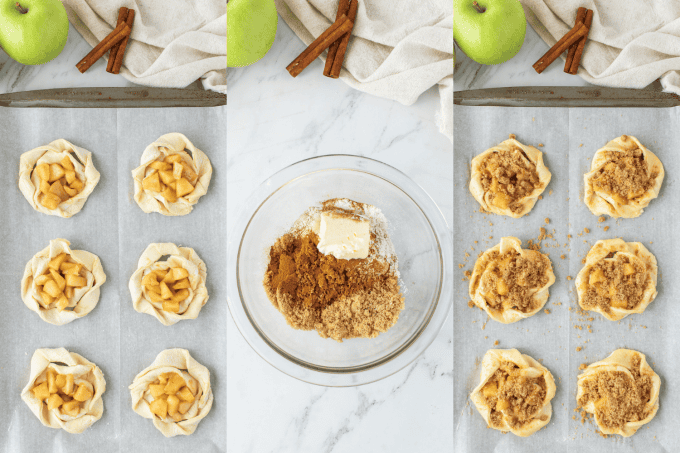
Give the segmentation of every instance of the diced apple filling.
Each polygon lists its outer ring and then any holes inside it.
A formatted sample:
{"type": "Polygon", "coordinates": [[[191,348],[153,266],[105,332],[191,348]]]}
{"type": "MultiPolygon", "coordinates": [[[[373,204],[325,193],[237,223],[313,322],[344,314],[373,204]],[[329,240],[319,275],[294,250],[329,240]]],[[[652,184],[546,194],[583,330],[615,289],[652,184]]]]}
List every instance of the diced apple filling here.
{"type": "Polygon", "coordinates": [[[77,176],[74,165],[69,156],[65,156],[59,163],[43,163],[36,166],[35,171],[40,181],[39,187],[41,192],[38,199],[41,204],[48,209],[53,210],[57,208],[60,204],[74,197],[82,191],[84,187],[83,183],[77,176]]]}
{"type": "Polygon", "coordinates": [[[41,298],[39,302],[44,309],[50,309],[56,306],[60,312],[72,305],[76,289],[87,286],[87,279],[81,275],[83,268],[82,264],[73,262],[69,260],[69,256],[65,253],[61,253],[50,261],[47,268],[43,274],[35,277],[34,281],[41,298]]]}
{"type": "Polygon", "coordinates": [[[160,193],[168,202],[173,203],[179,199],[193,192],[198,181],[198,175],[187,162],[183,156],[184,153],[170,155],[161,160],[154,161],[149,166],[153,171],[144,178],[142,182],[142,186],[144,190],[160,193]]]}
{"type": "Polygon", "coordinates": [[[59,374],[54,368],[48,368],[46,374],[46,380],[34,386],[32,392],[37,399],[47,404],[48,410],[60,409],[63,414],[73,417],[78,416],[80,412],[82,403],[93,397],[93,391],[88,384],[83,382],[75,386],[75,380],[73,374],[59,374]]]}
{"type": "Polygon", "coordinates": [[[191,379],[187,382],[180,374],[173,372],[167,372],[160,375],[153,383],[149,384],[149,390],[153,399],[149,406],[150,411],[162,420],[170,416],[174,421],[178,422],[182,420],[185,413],[191,408],[198,390],[198,385],[196,381],[191,379]]]}
{"type": "Polygon", "coordinates": [[[163,311],[178,313],[180,309],[180,303],[189,297],[190,293],[189,271],[181,267],[175,267],[165,270],[154,270],[147,273],[142,279],[142,284],[146,290],[149,299],[153,302],[161,303],[163,311]]]}

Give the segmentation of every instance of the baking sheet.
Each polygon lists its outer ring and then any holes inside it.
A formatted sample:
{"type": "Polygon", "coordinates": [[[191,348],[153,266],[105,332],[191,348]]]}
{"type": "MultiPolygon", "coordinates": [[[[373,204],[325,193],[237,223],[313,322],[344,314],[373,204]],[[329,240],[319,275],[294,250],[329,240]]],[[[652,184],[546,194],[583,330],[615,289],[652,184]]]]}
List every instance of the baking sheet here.
{"type": "Polygon", "coordinates": [[[0,218],[3,263],[0,267],[0,290],[4,308],[0,323],[2,342],[0,349],[0,421],[0,443],[6,452],[83,452],[172,451],[213,452],[226,450],[226,397],[224,392],[226,377],[226,314],[224,272],[226,265],[226,232],[223,226],[226,213],[226,107],[199,109],[191,108],[128,110],[102,109],[0,109],[0,133],[4,142],[0,151],[6,176],[0,182],[3,214],[0,218]],[[103,396],[104,412],[103,417],[82,434],[75,435],[43,426],[19,397],[28,379],[31,357],[36,348],[63,347],[97,364],[104,372],[107,388],[103,396]],[[57,236],[70,240],[73,248],[87,250],[100,256],[107,277],[97,307],[85,317],[63,326],[51,326],[26,308],[20,297],[20,282],[26,262],[57,236]],[[200,424],[193,435],[166,439],[153,425],[152,421],[141,417],[132,410],[128,387],[137,373],[151,364],[161,350],[173,347],[185,348],[210,370],[214,402],[211,412],[200,424]],[[206,263],[210,298],[197,319],[165,327],[153,317],[134,312],[127,284],[139,257],[149,243],[165,241],[193,247],[206,263]],[[175,218],[145,213],[134,203],[131,170],[136,168],[145,146],[167,132],[182,132],[211,159],[213,174],[209,190],[188,216],[175,218]],[[92,152],[95,166],[101,174],[101,180],[81,211],[69,220],[34,212],[17,187],[20,154],[58,138],[64,138],[92,152]]]}
{"type": "Polygon", "coordinates": [[[456,267],[454,317],[455,370],[454,397],[454,437],[457,452],[517,452],[544,451],[549,444],[551,452],[655,452],[680,450],[680,414],[675,410],[680,404],[680,358],[674,348],[680,337],[673,325],[680,318],[679,291],[672,283],[679,277],[675,262],[679,251],[675,236],[679,197],[675,188],[680,162],[680,116],[677,109],[514,108],[455,106],[454,181],[454,260],[463,267],[456,267]],[[489,319],[484,311],[468,307],[468,283],[463,271],[472,271],[477,255],[500,241],[500,237],[513,235],[525,241],[538,239],[542,226],[551,237],[543,239],[541,252],[549,254],[557,278],[545,307],[550,313],[543,311],[529,318],[507,326],[489,319]],[[604,358],[617,348],[635,349],[645,354],[650,365],[661,378],[660,407],[656,417],[630,438],[600,436],[593,422],[582,424],[580,415],[575,411],[578,367],[604,358]],[[469,399],[470,392],[478,383],[482,356],[491,348],[516,348],[542,362],[555,377],[557,392],[552,402],[553,416],[548,426],[526,439],[489,429],[469,399]],[[582,265],[581,261],[597,240],[617,237],[641,242],[657,257],[659,268],[658,295],[642,315],[631,315],[618,322],[610,322],[597,313],[579,314],[574,280],[582,265]],[[635,136],[661,159],[665,169],[665,178],[659,195],[638,219],[608,219],[601,224],[583,203],[583,174],[588,171],[593,154],[610,140],[624,134],[635,136]],[[470,162],[475,155],[506,139],[510,133],[516,134],[518,141],[541,149],[553,179],[529,215],[519,219],[480,213],[478,204],[469,192],[470,162]]]}

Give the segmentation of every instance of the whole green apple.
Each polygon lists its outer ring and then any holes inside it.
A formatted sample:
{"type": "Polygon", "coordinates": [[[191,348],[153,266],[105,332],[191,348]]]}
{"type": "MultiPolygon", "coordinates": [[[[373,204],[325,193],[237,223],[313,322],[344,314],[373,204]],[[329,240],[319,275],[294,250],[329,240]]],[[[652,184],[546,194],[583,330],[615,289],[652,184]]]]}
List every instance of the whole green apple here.
{"type": "Polygon", "coordinates": [[[45,63],[53,59],[60,54],[66,43],[68,35],[69,23],[64,6],[59,0],[0,0],[0,44],[10,57],[20,63],[27,65],[37,65],[45,63]]]}
{"type": "Polygon", "coordinates": [[[458,44],[459,48],[473,60],[479,63],[487,65],[503,63],[516,55],[522,46],[526,30],[526,19],[519,0],[454,0],[454,38],[458,44]]]}
{"type": "Polygon", "coordinates": [[[272,46],[276,34],[278,17],[275,5],[273,0],[228,0],[227,7],[227,67],[240,67],[249,65],[263,58],[272,46]]]}

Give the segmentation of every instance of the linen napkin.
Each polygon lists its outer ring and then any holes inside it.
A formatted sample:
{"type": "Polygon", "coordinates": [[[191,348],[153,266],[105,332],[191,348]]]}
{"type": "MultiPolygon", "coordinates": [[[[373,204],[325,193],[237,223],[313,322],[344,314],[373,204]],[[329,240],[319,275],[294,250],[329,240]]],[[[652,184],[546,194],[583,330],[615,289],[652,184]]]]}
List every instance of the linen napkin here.
{"type": "Polygon", "coordinates": [[[133,83],[158,87],[185,87],[201,77],[204,88],[226,93],[226,2],[222,0],[143,0],[62,0],[70,22],[89,44],[95,46],[116,27],[119,7],[124,6],[135,10],[135,18],[131,36],[125,54],[120,74],[133,83]]]}
{"type": "Polygon", "coordinates": [[[578,7],[582,6],[594,10],[593,21],[578,73],[586,81],[593,84],[612,87],[643,88],[660,77],[663,89],[680,95],[680,3],[676,0],[648,0],[644,1],[600,0],[521,0],[528,22],[550,47],[573,27],[578,7]]]}
{"type": "MultiPolygon", "coordinates": [[[[422,93],[433,86],[438,84],[441,101],[441,110],[436,116],[440,131],[453,141],[453,6],[451,0],[422,0],[407,2],[396,2],[392,0],[360,0],[357,17],[340,76],[343,81],[355,89],[410,105],[414,103],[422,93]]],[[[307,46],[335,21],[339,0],[275,0],[278,13],[307,46]]]]}

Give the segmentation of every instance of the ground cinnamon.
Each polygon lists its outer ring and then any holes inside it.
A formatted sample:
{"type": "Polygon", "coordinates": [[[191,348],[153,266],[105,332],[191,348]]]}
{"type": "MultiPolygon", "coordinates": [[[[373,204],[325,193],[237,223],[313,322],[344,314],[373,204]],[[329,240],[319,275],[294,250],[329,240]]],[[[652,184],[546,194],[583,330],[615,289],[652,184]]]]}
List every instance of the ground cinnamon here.
{"type": "MultiPolygon", "coordinates": [[[[397,277],[389,262],[369,258],[363,259],[339,260],[333,256],[320,253],[317,248],[318,236],[313,232],[309,231],[299,235],[288,233],[277,240],[270,250],[270,259],[263,283],[266,292],[271,302],[283,314],[290,327],[303,330],[316,330],[320,336],[337,340],[360,337],[372,338],[387,330],[395,324],[404,305],[397,277]]],[[[372,233],[371,241],[376,240],[372,233]]]]}

